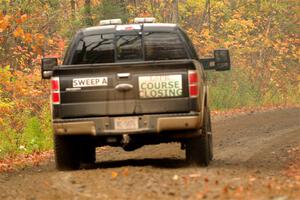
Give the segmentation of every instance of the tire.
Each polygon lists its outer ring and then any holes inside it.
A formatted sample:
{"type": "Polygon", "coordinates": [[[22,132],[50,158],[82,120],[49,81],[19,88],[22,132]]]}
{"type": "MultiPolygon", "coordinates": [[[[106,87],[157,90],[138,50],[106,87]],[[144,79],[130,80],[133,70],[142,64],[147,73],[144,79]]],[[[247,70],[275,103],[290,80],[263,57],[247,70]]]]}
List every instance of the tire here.
{"type": "Polygon", "coordinates": [[[212,132],[211,117],[210,111],[208,108],[208,127],[207,132],[208,136],[209,148],[209,159],[212,160],[213,160],[213,137],[212,132]]]}
{"type": "Polygon", "coordinates": [[[201,135],[194,138],[191,138],[187,140],[186,145],[186,158],[187,162],[193,165],[202,166],[208,166],[211,159],[212,153],[211,149],[212,143],[208,142],[211,140],[212,142],[212,137],[210,137],[208,133],[209,125],[209,112],[207,108],[205,109],[203,127],[201,130],[197,130],[197,131],[201,131],[201,135]]]}
{"type": "Polygon", "coordinates": [[[56,168],[59,170],[74,170],[79,169],[80,165],[80,162],[78,154],[79,151],[77,147],[77,143],[78,143],[75,137],[69,136],[58,135],[54,135],[54,148],[55,158],[56,168]]]}
{"type": "Polygon", "coordinates": [[[81,140],[79,145],[80,153],[80,163],[88,164],[92,164],[95,163],[96,158],[95,147],[88,138],[84,138],[86,139],[81,140]]]}

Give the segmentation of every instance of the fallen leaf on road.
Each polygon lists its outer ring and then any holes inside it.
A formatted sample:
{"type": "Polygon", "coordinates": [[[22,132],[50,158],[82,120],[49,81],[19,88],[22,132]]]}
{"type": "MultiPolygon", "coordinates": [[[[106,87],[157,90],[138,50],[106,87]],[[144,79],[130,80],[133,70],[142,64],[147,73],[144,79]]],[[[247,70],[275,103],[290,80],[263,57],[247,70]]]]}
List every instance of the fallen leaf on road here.
{"type": "Polygon", "coordinates": [[[196,178],[201,177],[201,174],[199,173],[195,174],[190,174],[189,177],[192,178],[196,178]]]}
{"type": "Polygon", "coordinates": [[[126,176],[130,175],[129,174],[129,169],[127,168],[126,167],[123,171],[123,175],[126,176]]]}
{"type": "Polygon", "coordinates": [[[175,175],[171,178],[176,181],[179,179],[178,175],[175,175]]]}
{"type": "Polygon", "coordinates": [[[0,172],[3,172],[12,171],[17,168],[20,167],[25,167],[31,165],[36,166],[40,165],[43,161],[50,160],[53,156],[53,151],[47,151],[43,152],[35,152],[31,154],[23,154],[15,156],[11,156],[0,160],[0,172]]]}
{"type": "Polygon", "coordinates": [[[116,172],[112,172],[111,175],[112,178],[116,178],[118,175],[118,173],[116,172]]]}
{"type": "Polygon", "coordinates": [[[227,195],[228,191],[228,186],[225,186],[223,189],[223,193],[226,193],[227,195]]]}
{"type": "Polygon", "coordinates": [[[189,183],[189,178],[186,176],[181,177],[183,178],[185,185],[188,185],[189,183]]]}
{"type": "Polygon", "coordinates": [[[250,179],[249,177],[249,182],[253,182],[257,179],[255,177],[251,177],[250,179]]]}

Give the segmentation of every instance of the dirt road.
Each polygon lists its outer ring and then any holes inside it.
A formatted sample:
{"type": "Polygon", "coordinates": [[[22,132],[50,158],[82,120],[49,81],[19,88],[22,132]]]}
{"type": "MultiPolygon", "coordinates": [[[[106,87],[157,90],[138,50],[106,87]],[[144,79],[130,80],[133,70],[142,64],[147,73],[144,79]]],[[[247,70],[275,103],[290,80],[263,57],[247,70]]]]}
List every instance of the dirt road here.
{"type": "Polygon", "coordinates": [[[180,150],[180,144],[167,144],[145,147],[133,152],[124,152],[120,149],[107,147],[100,150],[97,155],[97,162],[91,169],[69,172],[59,172],[54,169],[53,159],[39,167],[30,167],[14,172],[0,174],[0,199],[101,199],[218,199],[270,199],[277,200],[300,199],[300,185],[296,184],[294,179],[286,176],[282,173],[292,158],[288,155],[289,150],[300,146],[300,109],[287,109],[260,113],[254,113],[229,117],[214,117],[213,122],[214,134],[215,158],[209,167],[203,168],[187,166],[184,160],[184,151],[180,150]]]}

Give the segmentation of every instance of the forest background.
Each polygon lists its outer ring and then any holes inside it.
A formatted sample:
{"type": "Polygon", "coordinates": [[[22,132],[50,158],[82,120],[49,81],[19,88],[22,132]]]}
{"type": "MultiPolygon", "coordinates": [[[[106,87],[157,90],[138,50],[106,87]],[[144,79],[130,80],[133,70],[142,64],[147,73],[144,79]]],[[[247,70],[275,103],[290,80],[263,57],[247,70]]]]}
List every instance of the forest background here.
{"type": "Polygon", "coordinates": [[[300,53],[299,47],[300,43],[300,2],[295,0],[151,0],[7,0],[0,0],[0,147],[0,159],[6,156],[45,150],[52,148],[52,136],[49,99],[49,83],[40,79],[40,61],[43,56],[59,57],[61,62],[66,47],[72,36],[78,29],[98,24],[100,19],[120,18],[125,22],[131,23],[134,17],[145,17],[152,16],[156,18],[158,22],[166,22],[177,23],[186,30],[196,47],[201,57],[210,56],[214,49],[222,47],[230,49],[232,61],[232,70],[226,73],[208,72],[210,87],[210,104],[212,110],[223,110],[236,108],[287,105],[299,105],[300,99],[300,67],[299,63],[300,53]]]}

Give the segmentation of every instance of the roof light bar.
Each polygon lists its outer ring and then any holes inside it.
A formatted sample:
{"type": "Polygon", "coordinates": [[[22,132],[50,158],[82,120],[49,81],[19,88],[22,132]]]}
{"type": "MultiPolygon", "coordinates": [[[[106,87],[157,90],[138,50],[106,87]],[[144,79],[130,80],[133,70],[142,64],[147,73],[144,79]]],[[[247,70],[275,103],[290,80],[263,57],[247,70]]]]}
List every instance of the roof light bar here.
{"type": "Polygon", "coordinates": [[[131,24],[129,25],[118,25],[116,28],[117,31],[128,31],[137,30],[141,30],[141,26],[137,24],[131,24]]]}
{"type": "Polygon", "coordinates": [[[107,20],[101,20],[99,23],[100,26],[111,25],[118,25],[122,24],[122,20],[120,19],[109,19],[107,20]]]}
{"type": "Polygon", "coordinates": [[[136,18],[134,19],[134,23],[154,23],[156,21],[155,18],[151,17],[148,17],[144,18],[136,18]]]}

